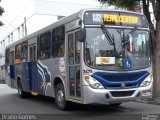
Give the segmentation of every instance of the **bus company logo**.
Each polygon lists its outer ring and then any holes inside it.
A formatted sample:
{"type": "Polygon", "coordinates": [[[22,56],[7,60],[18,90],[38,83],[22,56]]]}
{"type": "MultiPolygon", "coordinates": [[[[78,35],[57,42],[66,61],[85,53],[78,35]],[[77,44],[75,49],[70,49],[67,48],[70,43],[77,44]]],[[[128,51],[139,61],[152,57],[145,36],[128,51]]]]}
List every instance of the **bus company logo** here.
{"type": "Polygon", "coordinates": [[[126,84],[124,83],[122,83],[121,86],[121,88],[126,88],[126,84]]]}

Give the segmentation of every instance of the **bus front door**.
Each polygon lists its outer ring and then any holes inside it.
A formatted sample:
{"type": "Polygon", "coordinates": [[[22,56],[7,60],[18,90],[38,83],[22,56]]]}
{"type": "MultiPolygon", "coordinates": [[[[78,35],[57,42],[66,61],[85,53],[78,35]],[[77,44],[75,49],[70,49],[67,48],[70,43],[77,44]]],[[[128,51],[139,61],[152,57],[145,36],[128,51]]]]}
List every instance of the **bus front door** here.
{"type": "Polygon", "coordinates": [[[80,61],[80,42],[78,41],[76,41],[76,37],[77,33],[78,30],[74,30],[74,31],[67,33],[68,41],[68,48],[67,52],[69,53],[67,53],[68,59],[67,57],[68,61],[68,85],[69,89],[68,94],[69,92],[69,99],[72,99],[81,101],[81,80],[80,82],[81,78],[81,74],[80,70],[81,72],[80,61]]]}

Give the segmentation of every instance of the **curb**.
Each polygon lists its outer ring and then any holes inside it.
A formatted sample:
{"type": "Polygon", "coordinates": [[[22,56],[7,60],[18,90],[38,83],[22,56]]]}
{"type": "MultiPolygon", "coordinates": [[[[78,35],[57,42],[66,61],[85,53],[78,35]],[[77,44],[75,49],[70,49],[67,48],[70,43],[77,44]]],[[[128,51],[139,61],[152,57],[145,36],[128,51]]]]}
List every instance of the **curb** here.
{"type": "Polygon", "coordinates": [[[155,100],[145,100],[147,101],[143,100],[136,100],[136,102],[148,104],[160,105],[160,98],[156,98],[155,100]]]}

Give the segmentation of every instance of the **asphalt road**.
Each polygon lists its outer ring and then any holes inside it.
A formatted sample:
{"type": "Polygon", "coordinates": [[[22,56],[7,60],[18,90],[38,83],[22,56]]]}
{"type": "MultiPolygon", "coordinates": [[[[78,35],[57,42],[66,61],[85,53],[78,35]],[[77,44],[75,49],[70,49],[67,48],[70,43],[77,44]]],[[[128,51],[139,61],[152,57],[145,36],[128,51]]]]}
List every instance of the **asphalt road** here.
{"type": "MultiPolygon", "coordinates": [[[[86,105],[72,104],[72,109],[68,111],[61,111],[57,109],[55,103],[54,104],[54,99],[46,97],[34,97],[25,99],[21,99],[17,94],[17,90],[9,88],[8,86],[4,84],[0,84],[0,115],[1,113],[0,119],[4,120],[9,119],[8,114],[11,115],[36,115],[31,117],[34,117],[32,118],[37,120],[42,119],[47,120],[54,119],[52,118],[58,119],[62,118],[66,120],[85,119],[89,118],[89,119],[93,120],[94,119],[100,120],[102,119],[106,120],[111,119],[123,120],[133,120],[131,119],[138,120],[151,120],[149,119],[142,119],[143,117],[150,118],[152,117],[157,119],[154,120],[160,120],[160,105],[155,105],[142,103],[134,102],[123,103],[122,105],[118,107],[114,107],[101,105],[86,105]]],[[[12,117],[16,117],[15,120],[18,116],[10,116],[12,117]]],[[[19,118],[20,119],[24,118],[23,117],[23,116],[19,118]]],[[[30,118],[25,118],[28,119],[30,118]]]]}

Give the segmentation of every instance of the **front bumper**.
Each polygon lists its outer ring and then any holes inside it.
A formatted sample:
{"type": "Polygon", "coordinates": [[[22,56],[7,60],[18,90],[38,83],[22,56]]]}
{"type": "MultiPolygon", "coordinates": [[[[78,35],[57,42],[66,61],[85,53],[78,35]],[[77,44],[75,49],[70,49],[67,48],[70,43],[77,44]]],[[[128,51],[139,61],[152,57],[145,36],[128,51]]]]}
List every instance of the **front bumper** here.
{"type": "Polygon", "coordinates": [[[134,101],[138,99],[148,99],[152,98],[152,84],[150,84],[150,85],[146,87],[142,87],[129,89],[117,89],[113,90],[112,88],[112,90],[104,89],[93,89],[89,86],[83,86],[83,104],[108,104],[121,103],[130,101],[134,101]]]}

